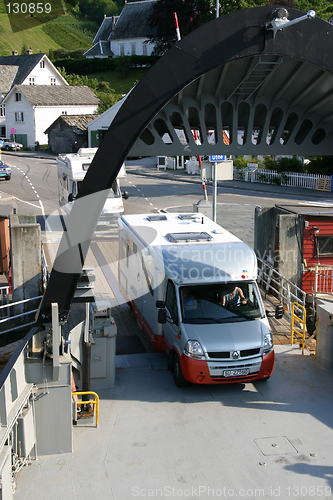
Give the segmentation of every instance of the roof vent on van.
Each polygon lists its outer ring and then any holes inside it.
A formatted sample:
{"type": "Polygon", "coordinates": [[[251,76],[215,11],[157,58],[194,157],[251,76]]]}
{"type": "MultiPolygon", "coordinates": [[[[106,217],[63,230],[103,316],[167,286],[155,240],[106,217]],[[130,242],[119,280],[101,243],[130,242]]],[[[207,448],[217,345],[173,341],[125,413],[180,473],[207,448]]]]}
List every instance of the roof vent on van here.
{"type": "Polygon", "coordinates": [[[151,215],[147,216],[147,220],[150,221],[162,221],[167,220],[167,217],[165,215],[161,215],[160,214],[156,215],[151,215]]]}
{"type": "Polygon", "coordinates": [[[179,219],[184,220],[189,220],[197,218],[197,214],[193,213],[182,213],[184,214],[179,214],[178,217],[179,219]]]}
{"type": "Polygon", "coordinates": [[[198,233],[196,232],[189,232],[185,233],[170,233],[166,234],[166,238],[171,242],[192,242],[209,241],[213,240],[213,237],[208,234],[209,233],[203,232],[198,233]]]}

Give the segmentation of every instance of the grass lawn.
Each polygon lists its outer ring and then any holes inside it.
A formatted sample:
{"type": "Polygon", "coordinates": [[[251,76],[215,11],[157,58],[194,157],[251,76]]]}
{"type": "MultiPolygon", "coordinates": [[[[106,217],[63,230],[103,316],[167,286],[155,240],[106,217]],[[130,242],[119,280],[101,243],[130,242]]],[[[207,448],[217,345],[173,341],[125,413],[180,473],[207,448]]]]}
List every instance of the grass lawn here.
{"type": "Polygon", "coordinates": [[[131,69],[125,78],[120,74],[116,71],[109,71],[97,73],[86,75],[91,79],[95,78],[99,81],[105,81],[109,82],[111,88],[114,89],[116,94],[125,94],[134,86],[137,81],[141,79],[148,70],[148,68],[139,68],[135,69],[131,69]]]}

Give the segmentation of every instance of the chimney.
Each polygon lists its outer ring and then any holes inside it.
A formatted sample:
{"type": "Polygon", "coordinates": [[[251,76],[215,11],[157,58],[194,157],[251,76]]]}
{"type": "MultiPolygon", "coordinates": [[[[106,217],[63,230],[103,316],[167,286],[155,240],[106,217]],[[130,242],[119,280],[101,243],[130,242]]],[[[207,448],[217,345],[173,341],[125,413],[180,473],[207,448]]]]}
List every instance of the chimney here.
{"type": "Polygon", "coordinates": [[[26,54],[28,55],[32,55],[33,54],[33,50],[31,49],[27,49],[26,54]]]}
{"type": "Polygon", "coordinates": [[[12,50],[12,55],[15,56],[19,55],[18,54],[18,51],[14,50],[13,52],[12,50]]]}

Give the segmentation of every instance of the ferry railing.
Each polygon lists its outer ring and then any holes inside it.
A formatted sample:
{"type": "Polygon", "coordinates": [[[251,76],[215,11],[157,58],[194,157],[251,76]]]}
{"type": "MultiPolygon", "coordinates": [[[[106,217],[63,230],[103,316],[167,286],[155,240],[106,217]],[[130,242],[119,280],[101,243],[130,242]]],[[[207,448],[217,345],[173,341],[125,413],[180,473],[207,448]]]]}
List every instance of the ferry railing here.
{"type": "MultiPolygon", "coordinates": [[[[33,309],[13,316],[9,316],[0,319],[0,325],[10,322],[14,321],[37,312],[37,309],[33,309]]],[[[43,296],[36,296],[36,297],[25,299],[19,301],[6,304],[0,306],[0,311],[14,307],[18,305],[40,299],[43,296]]],[[[23,323],[19,325],[11,328],[7,330],[0,331],[0,335],[7,333],[11,331],[19,329],[23,327],[31,326],[34,322],[23,323]]]]}
{"type": "Polygon", "coordinates": [[[85,411],[81,408],[81,414],[78,418],[77,407],[74,413],[75,417],[75,423],[77,423],[77,419],[80,418],[95,416],[95,424],[98,428],[99,420],[99,396],[95,392],[91,391],[76,391],[71,393],[74,398],[74,401],[76,406],[82,407],[84,405],[90,406],[91,404],[93,407],[93,414],[89,411],[85,411]],[[82,400],[78,399],[77,396],[93,396],[93,400],[86,400],[82,399],[82,400]]]}
{"type": "Polygon", "coordinates": [[[300,288],[277,271],[270,262],[261,259],[257,256],[258,266],[258,283],[260,287],[268,293],[275,297],[283,304],[287,306],[289,317],[291,320],[292,308],[292,303],[295,302],[305,307],[306,301],[306,293],[300,288]]]}
{"type": "Polygon", "coordinates": [[[302,354],[304,354],[305,339],[306,329],[306,311],[305,307],[296,302],[292,302],[292,312],[291,335],[291,344],[293,344],[294,338],[294,334],[302,337],[302,354]],[[301,328],[301,332],[300,329],[298,329],[301,328]]]}

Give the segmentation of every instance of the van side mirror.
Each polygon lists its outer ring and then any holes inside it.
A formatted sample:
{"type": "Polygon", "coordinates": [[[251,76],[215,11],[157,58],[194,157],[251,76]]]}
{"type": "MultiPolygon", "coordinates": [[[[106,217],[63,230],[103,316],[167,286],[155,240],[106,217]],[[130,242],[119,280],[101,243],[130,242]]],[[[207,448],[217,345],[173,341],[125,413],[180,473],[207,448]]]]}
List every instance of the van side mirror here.
{"type": "Polygon", "coordinates": [[[279,305],[276,305],[275,313],[275,317],[276,319],[280,319],[282,318],[284,313],[284,309],[282,304],[277,304],[279,305]]]}
{"type": "Polygon", "coordinates": [[[68,196],[68,202],[73,202],[73,200],[74,198],[72,193],[71,192],[68,196]]]}
{"type": "Polygon", "coordinates": [[[167,323],[166,322],[166,309],[162,309],[161,307],[158,311],[158,323],[163,324],[167,323]]]}
{"type": "Polygon", "coordinates": [[[125,192],[122,192],[122,198],[126,199],[125,200],[129,198],[129,193],[127,191],[123,191],[125,192]]]}

